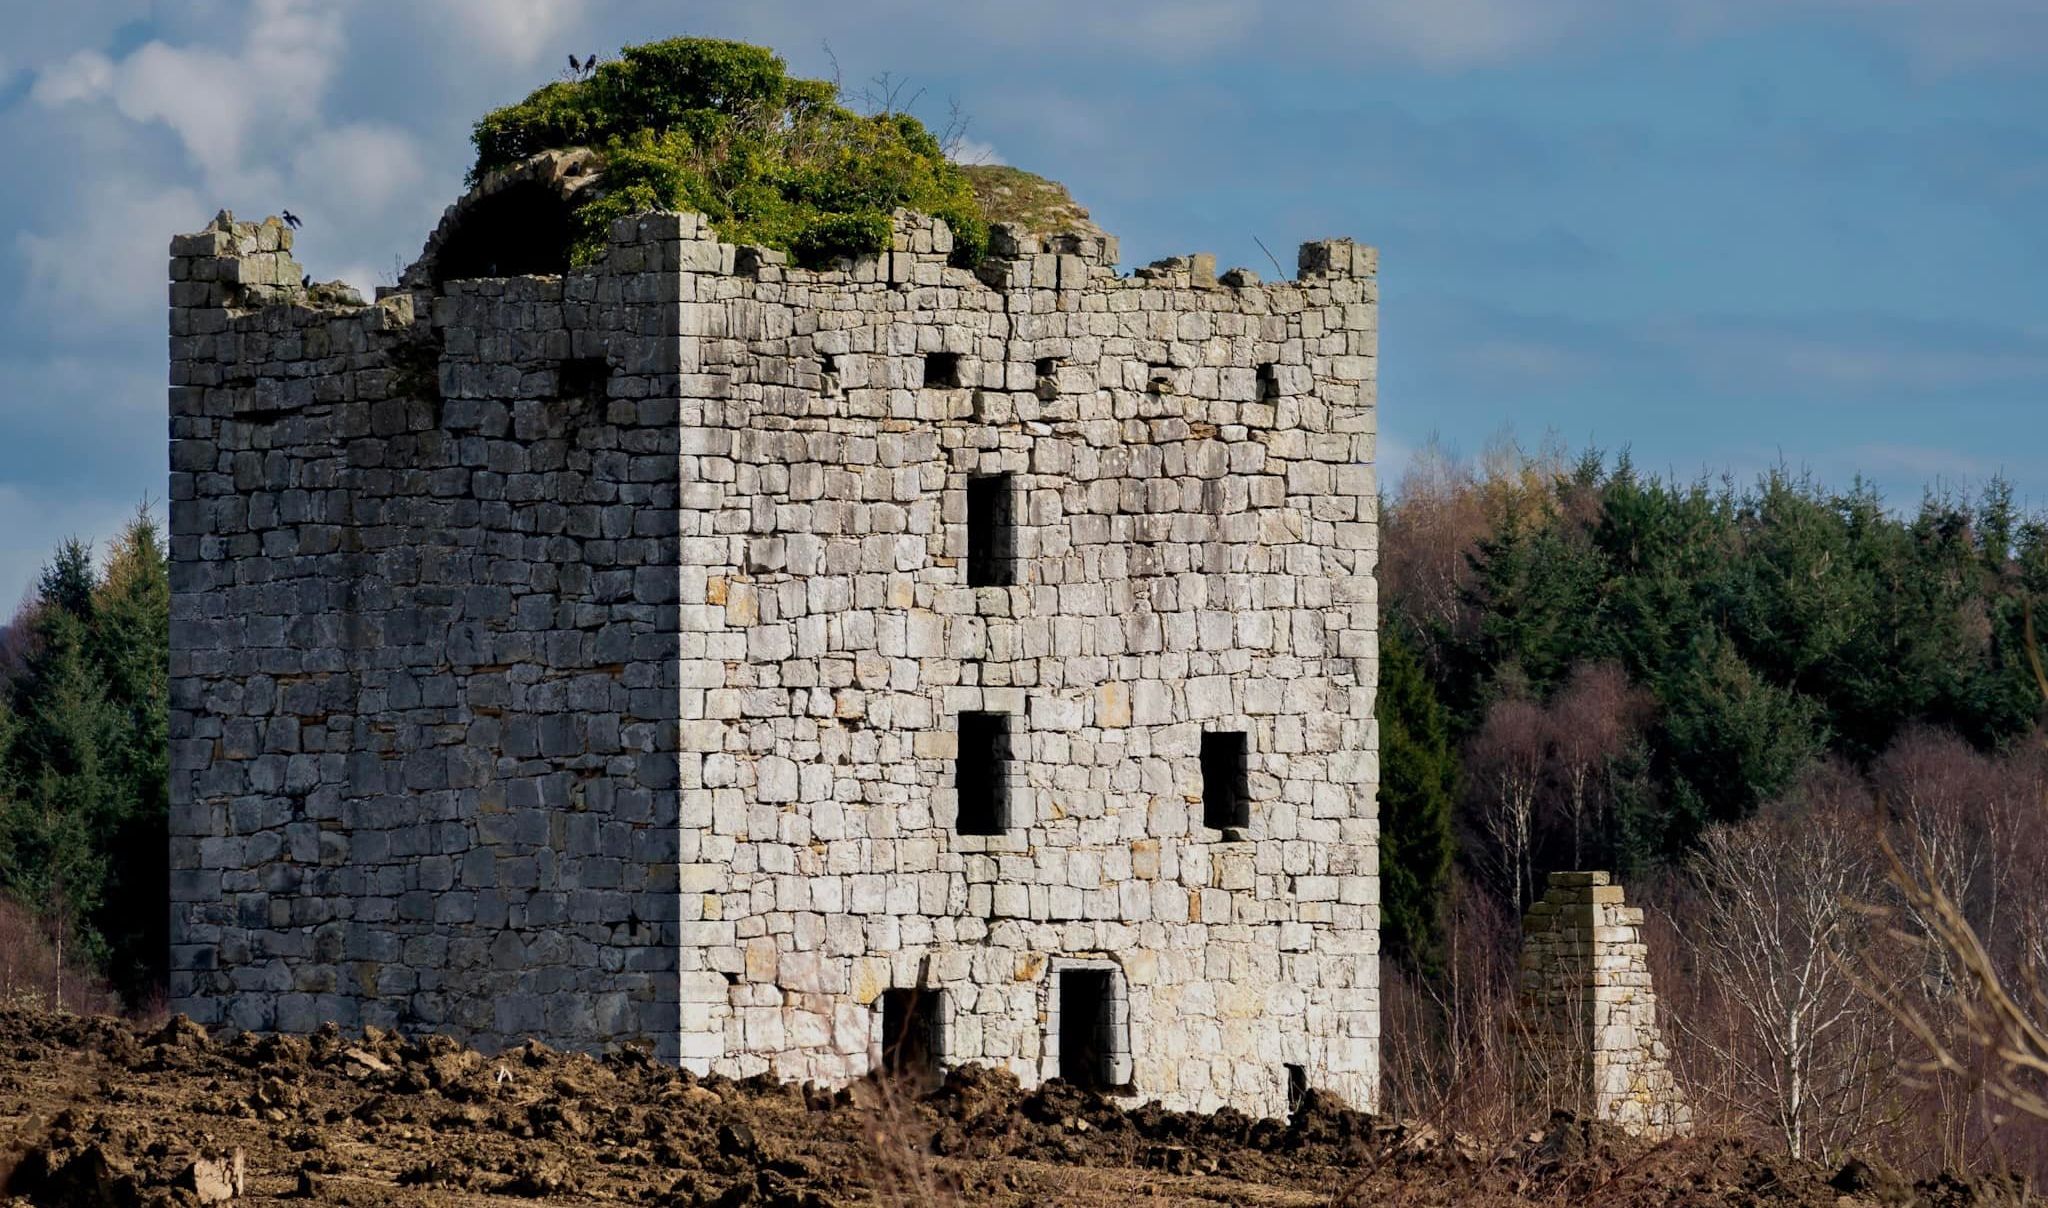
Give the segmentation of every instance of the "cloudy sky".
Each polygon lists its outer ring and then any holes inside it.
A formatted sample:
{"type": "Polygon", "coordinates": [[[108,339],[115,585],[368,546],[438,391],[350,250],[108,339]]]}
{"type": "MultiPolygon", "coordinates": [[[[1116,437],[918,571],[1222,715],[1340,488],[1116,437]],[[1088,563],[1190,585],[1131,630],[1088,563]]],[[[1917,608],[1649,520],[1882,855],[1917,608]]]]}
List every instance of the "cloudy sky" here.
{"type": "Polygon", "coordinates": [[[978,153],[1062,178],[1122,242],[1127,265],[1200,249],[1270,273],[1259,239],[1286,260],[1300,240],[1347,233],[1382,248],[1382,423],[1389,476],[1431,435],[1471,452],[1501,428],[1633,451],[1638,463],[1683,475],[1756,472],[1779,461],[1843,484],[1859,471],[1908,504],[1931,482],[1972,487],[2001,472],[2037,507],[2048,498],[2048,5],[2020,0],[1044,0],[1025,4],[761,0],[18,0],[0,40],[0,466],[0,613],[18,597],[59,538],[104,538],[140,503],[164,496],[164,263],[169,234],[198,228],[223,205],[248,218],[288,207],[306,219],[298,251],[316,277],[388,282],[460,187],[473,117],[555,76],[566,56],[687,32],[771,43],[801,72],[862,84],[884,71],[909,79],[929,120],[958,100],[978,153]]]}

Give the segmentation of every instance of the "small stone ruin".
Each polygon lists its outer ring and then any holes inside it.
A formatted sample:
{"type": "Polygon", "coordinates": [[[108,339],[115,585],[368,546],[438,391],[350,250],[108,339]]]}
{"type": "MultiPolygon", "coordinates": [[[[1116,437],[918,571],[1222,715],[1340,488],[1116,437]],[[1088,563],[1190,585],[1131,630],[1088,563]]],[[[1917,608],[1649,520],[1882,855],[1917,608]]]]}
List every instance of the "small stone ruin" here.
{"type": "Polygon", "coordinates": [[[1669,1070],[1641,928],[1643,911],[1625,904],[1624,892],[1604,871],[1551,873],[1546,894],[1526,913],[1521,971],[1521,1004],[1530,1028],[1524,1059],[1524,1076],[1561,1098],[1560,1104],[1635,1134],[1659,1139],[1691,1132],[1692,1113],[1669,1070]]]}

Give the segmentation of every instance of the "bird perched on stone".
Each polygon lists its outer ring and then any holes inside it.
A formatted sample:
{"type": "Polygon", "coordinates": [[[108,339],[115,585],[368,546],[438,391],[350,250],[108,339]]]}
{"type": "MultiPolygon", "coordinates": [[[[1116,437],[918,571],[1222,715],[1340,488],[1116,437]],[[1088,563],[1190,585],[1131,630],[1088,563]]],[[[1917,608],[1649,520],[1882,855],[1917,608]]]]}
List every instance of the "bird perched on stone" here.
{"type": "Polygon", "coordinates": [[[310,288],[311,283],[310,274],[302,275],[301,283],[302,288],[310,288]]]}
{"type": "Polygon", "coordinates": [[[301,219],[288,210],[281,211],[281,216],[286,225],[293,230],[299,229],[302,225],[301,219]]]}

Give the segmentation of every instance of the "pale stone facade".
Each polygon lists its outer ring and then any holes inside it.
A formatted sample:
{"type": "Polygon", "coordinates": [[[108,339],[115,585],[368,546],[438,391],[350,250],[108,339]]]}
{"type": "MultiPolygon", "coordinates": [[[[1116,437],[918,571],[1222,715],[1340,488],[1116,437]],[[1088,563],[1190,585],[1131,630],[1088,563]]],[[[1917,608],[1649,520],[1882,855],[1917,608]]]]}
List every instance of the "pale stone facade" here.
{"type": "Polygon", "coordinates": [[[1667,1065],[1668,1055],[1657,1020],[1656,998],[1641,932],[1643,910],[1626,905],[1624,892],[1604,871],[1550,873],[1547,892],[1526,914],[1521,962],[1522,1006],[1532,1031],[1529,1070],[1565,1096],[1568,1106],[1633,1133],[1660,1138],[1691,1132],[1692,1114],[1667,1065]]]}
{"type": "Polygon", "coordinates": [[[718,240],[694,214],[621,221],[603,260],[585,269],[479,255],[472,226],[496,192],[572,179],[580,169],[559,157],[489,183],[453,210],[403,284],[370,305],[301,279],[282,226],[221,221],[172,243],[174,1006],[203,1021],[291,1031],[329,1020],[591,1047],[637,1039],[695,1069],[846,1081],[885,1057],[885,1019],[913,1020],[934,1062],[1004,1064],[1031,1082],[1081,1068],[1105,1087],[1179,1107],[1279,1112],[1304,1082],[1370,1106],[1378,1079],[1373,251],[1342,241],[1304,245],[1299,280],[1266,284],[1197,256],[1117,276],[1113,244],[998,229],[995,254],[973,271],[950,266],[944,225],[902,214],[895,252],[814,273],[718,240]],[[454,260],[524,276],[451,277],[454,260]]]}

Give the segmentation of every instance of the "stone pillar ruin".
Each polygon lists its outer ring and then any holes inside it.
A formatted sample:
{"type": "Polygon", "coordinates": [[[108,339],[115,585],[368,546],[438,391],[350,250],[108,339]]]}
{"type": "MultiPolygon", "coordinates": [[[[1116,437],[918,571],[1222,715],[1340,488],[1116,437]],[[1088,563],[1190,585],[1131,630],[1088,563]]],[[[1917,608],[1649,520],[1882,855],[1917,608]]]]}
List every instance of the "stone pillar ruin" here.
{"type": "Polygon", "coordinates": [[[1667,1052],[1656,1018],[1656,999],[1641,933],[1642,909],[1625,905],[1624,890],[1603,871],[1550,873],[1547,893],[1526,913],[1521,964],[1521,1004],[1528,1026],[1522,1072],[1529,1083],[1562,1096],[1562,1105],[1637,1135],[1661,1139],[1691,1132],[1692,1114],[1667,1065],[1667,1052]]]}

